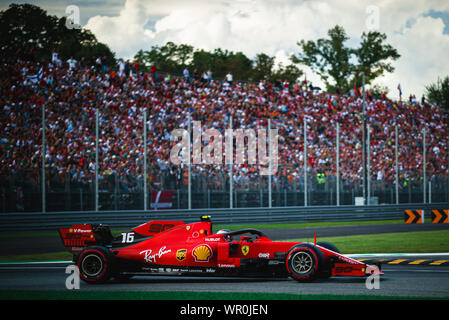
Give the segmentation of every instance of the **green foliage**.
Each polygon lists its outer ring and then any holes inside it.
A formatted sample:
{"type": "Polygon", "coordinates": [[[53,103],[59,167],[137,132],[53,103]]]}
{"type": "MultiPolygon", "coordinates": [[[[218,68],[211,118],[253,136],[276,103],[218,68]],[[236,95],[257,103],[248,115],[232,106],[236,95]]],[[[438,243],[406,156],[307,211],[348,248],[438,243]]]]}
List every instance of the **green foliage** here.
{"type": "Polygon", "coordinates": [[[379,85],[380,84],[378,84],[371,86],[371,88],[369,90],[371,97],[375,99],[382,99],[384,94],[387,95],[388,95],[389,91],[388,87],[379,85]]]}
{"type": "Polygon", "coordinates": [[[296,66],[292,65],[285,67],[279,65],[278,70],[274,70],[275,62],[275,58],[263,53],[258,54],[254,60],[247,57],[244,53],[225,50],[218,48],[211,51],[207,51],[203,49],[196,49],[191,46],[183,44],[178,45],[168,41],[164,46],[152,46],[150,50],[146,51],[141,50],[133,57],[142,62],[143,66],[147,71],[153,64],[161,72],[181,74],[186,67],[192,72],[196,70],[199,76],[204,72],[211,71],[214,78],[224,78],[229,71],[232,74],[234,79],[245,81],[258,81],[262,79],[271,80],[279,79],[288,81],[293,84],[303,73],[296,66]]]}
{"type": "MultiPolygon", "coordinates": [[[[11,4],[7,10],[0,12],[0,51],[3,57],[24,57],[38,60],[51,58],[52,52],[57,51],[62,61],[72,57],[79,61],[92,62],[95,57],[106,58],[104,62],[108,65],[114,65],[116,61],[113,53],[108,46],[97,41],[96,37],[88,29],[66,28],[66,17],[59,18],[49,14],[44,10],[37,6],[29,4],[11,4]]],[[[190,45],[168,42],[163,46],[153,45],[150,50],[139,50],[133,58],[140,61],[142,70],[148,72],[153,65],[161,72],[176,74],[181,74],[186,66],[192,74],[199,76],[204,72],[211,71],[214,78],[224,78],[228,72],[232,73],[234,79],[244,81],[257,81],[264,79],[272,81],[277,80],[293,83],[304,73],[292,64],[284,67],[280,63],[276,68],[275,58],[263,53],[258,54],[253,61],[243,53],[224,50],[220,48],[209,51],[202,49],[197,49],[190,45]]]]}
{"type": "Polygon", "coordinates": [[[436,83],[431,84],[425,87],[425,96],[428,103],[435,104],[439,105],[441,107],[449,110],[449,76],[447,76],[442,80],[439,78],[436,83]]]}
{"type": "Polygon", "coordinates": [[[186,65],[186,62],[191,59],[193,48],[190,46],[181,45],[183,46],[178,46],[172,42],[168,42],[163,46],[152,46],[151,50],[147,51],[143,51],[141,50],[136,54],[134,58],[140,60],[143,64],[147,68],[154,64],[158,69],[170,73],[182,73],[182,71],[186,65]]]}
{"type": "Polygon", "coordinates": [[[353,71],[353,67],[350,63],[351,50],[345,46],[345,43],[349,38],[343,28],[339,26],[337,26],[327,32],[330,39],[318,39],[317,42],[300,40],[297,44],[301,47],[302,51],[296,56],[292,56],[291,60],[295,63],[302,63],[312,68],[320,76],[329,90],[333,89],[330,87],[339,87],[344,90],[349,88],[348,78],[349,78],[353,71]],[[329,78],[332,78],[334,82],[332,85],[329,78]]]}
{"type": "Polygon", "coordinates": [[[153,65],[160,71],[170,73],[181,74],[186,66],[192,73],[195,69],[199,75],[203,72],[211,71],[214,77],[223,78],[228,72],[232,73],[235,79],[240,79],[247,80],[250,74],[252,65],[252,61],[241,52],[236,53],[218,48],[211,52],[200,49],[194,49],[193,46],[182,44],[178,45],[172,42],[167,42],[164,46],[153,45],[150,50],[146,51],[141,50],[133,57],[140,60],[144,65],[147,68],[153,65]]]}
{"type": "MultiPolygon", "coordinates": [[[[405,232],[389,233],[362,235],[341,236],[329,237],[318,237],[319,241],[325,241],[330,242],[336,246],[344,254],[367,253],[427,253],[448,252],[449,248],[447,241],[449,234],[449,230],[440,230],[436,231],[427,231],[405,232]],[[427,240],[432,238],[432,242],[427,240]]],[[[294,239],[289,241],[309,241],[312,239],[294,239]]]]}
{"type": "Polygon", "coordinates": [[[14,55],[33,46],[40,54],[53,45],[57,40],[57,35],[59,27],[58,20],[55,16],[48,16],[44,10],[36,6],[28,4],[19,5],[15,4],[11,4],[9,8],[5,11],[0,11],[0,49],[3,54],[10,55],[14,55]]]}
{"type": "Polygon", "coordinates": [[[224,61],[229,72],[233,73],[234,79],[241,80],[250,80],[250,76],[252,68],[252,62],[246,55],[241,52],[234,53],[230,52],[229,56],[224,61]]]}
{"type": "Polygon", "coordinates": [[[168,300],[172,301],[177,300],[221,300],[225,301],[236,300],[255,300],[259,301],[264,300],[421,300],[425,299],[434,300],[447,300],[447,297],[433,297],[418,296],[414,297],[406,296],[395,296],[375,295],[371,294],[367,295],[362,294],[358,295],[320,294],[297,294],[254,292],[217,292],[213,291],[209,292],[197,291],[126,291],[122,290],[118,291],[102,290],[62,290],[5,290],[0,292],[0,299],[7,301],[8,300],[92,300],[129,300],[133,301],[144,300],[168,300]]]}
{"type": "Polygon", "coordinates": [[[353,83],[360,84],[362,83],[361,74],[364,73],[365,77],[365,81],[368,85],[375,79],[381,76],[386,72],[393,72],[394,68],[389,60],[397,60],[400,56],[397,51],[390,45],[385,43],[386,39],[386,35],[375,31],[362,34],[362,40],[359,48],[354,50],[353,51],[359,63],[353,67],[355,68],[353,83]]]}
{"type": "Polygon", "coordinates": [[[350,39],[342,27],[338,25],[328,31],[328,38],[321,38],[316,41],[307,41],[302,40],[297,43],[301,50],[297,56],[292,56],[292,62],[306,65],[313,69],[322,79],[325,83],[328,91],[334,91],[338,87],[344,92],[348,91],[355,85],[360,86],[362,82],[362,73],[365,73],[365,80],[366,84],[370,84],[373,80],[387,72],[395,71],[390,60],[397,60],[400,56],[397,51],[390,45],[385,43],[387,36],[376,31],[371,31],[367,33],[363,32],[361,42],[359,48],[349,48],[344,43],[350,39]]]}
{"type": "Polygon", "coordinates": [[[259,53],[261,54],[257,54],[254,62],[254,66],[252,72],[252,81],[269,80],[271,78],[273,73],[273,69],[275,65],[275,58],[271,57],[264,53],[259,53]]]}
{"type": "Polygon", "coordinates": [[[258,81],[263,80],[274,81],[278,80],[283,81],[287,81],[291,84],[295,84],[299,77],[303,75],[303,72],[297,68],[293,63],[285,67],[280,62],[276,68],[275,65],[275,57],[271,57],[264,53],[256,54],[252,71],[252,81],[258,81]]]}
{"type": "Polygon", "coordinates": [[[32,49],[35,50],[34,54],[36,59],[50,59],[52,51],[57,51],[62,59],[67,59],[71,57],[80,60],[82,56],[87,60],[94,57],[106,57],[106,61],[109,65],[115,63],[114,55],[107,45],[98,42],[96,38],[89,30],[73,28],[71,29],[66,27],[66,17],[59,18],[55,16],[49,15],[44,10],[37,6],[29,4],[11,4],[8,9],[4,11],[0,11],[0,49],[2,56],[20,56],[26,54],[32,49]]]}
{"type": "Polygon", "coordinates": [[[286,81],[290,84],[294,84],[297,82],[298,78],[302,76],[304,73],[293,64],[291,64],[285,67],[280,63],[278,66],[278,70],[274,73],[272,79],[277,79],[286,81]]]}
{"type": "MultiPolygon", "coordinates": [[[[303,73],[295,64],[299,63],[309,66],[322,78],[330,92],[336,91],[347,92],[355,85],[360,86],[362,72],[365,76],[365,81],[367,85],[385,73],[395,71],[392,62],[400,57],[396,49],[386,43],[386,35],[375,31],[362,34],[359,48],[350,48],[345,45],[349,38],[342,26],[336,26],[328,31],[328,38],[322,38],[315,41],[301,41],[297,43],[301,50],[298,55],[291,57],[292,64],[285,66],[281,64],[275,67],[275,58],[264,53],[260,53],[252,60],[241,52],[234,52],[218,48],[211,51],[197,49],[190,45],[168,42],[163,46],[153,45],[150,50],[139,50],[134,58],[140,61],[143,71],[148,71],[153,64],[161,72],[181,74],[185,67],[193,74],[200,76],[203,72],[211,71],[214,78],[223,78],[230,71],[236,80],[257,82],[262,79],[272,81],[287,81],[293,85],[303,73]]],[[[92,61],[93,57],[105,57],[107,66],[115,64],[114,54],[107,45],[99,42],[88,29],[66,28],[66,17],[59,18],[47,14],[45,10],[30,4],[11,4],[7,10],[0,12],[0,51],[2,56],[9,57],[25,56],[32,50],[35,59],[48,59],[55,50],[63,60],[73,57],[78,60],[92,61]]],[[[447,106],[447,94],[443,94],[445,81],[428,87],[427,99],[443,106],[447,106]]]]}

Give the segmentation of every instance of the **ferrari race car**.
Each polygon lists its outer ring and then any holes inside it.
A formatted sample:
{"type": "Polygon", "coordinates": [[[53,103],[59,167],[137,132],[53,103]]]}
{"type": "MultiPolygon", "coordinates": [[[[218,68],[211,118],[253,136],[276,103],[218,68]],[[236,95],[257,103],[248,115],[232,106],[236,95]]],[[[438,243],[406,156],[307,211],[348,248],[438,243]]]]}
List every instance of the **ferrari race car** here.
{"type": "Polygon", "coordinates": [[[308,281],[318,278],[327,278],[333,276],[368,276],[374,273],[383,274],[377,266],[368,265],[340,254],[337,248],[330,243],[322,242],[315,243],[272,241],[261,231],[254,229],[246,229],[234,231],[220,230],[216,233],[212,233],[212,223],[209,216],[203,216],[200,222],[186,224],[181,221],[151,221],[136,227],[129,231],[113,236],[108,225],[96,224],[76,224],[69,228],[60,228],[59,232],[66,248],[73,253],[73,261],[78,266],[80,277],[88,283],[102,283],[111,278],[125,279],[135,275],[146,275],[150,274],[169,275],[242,276],[288,276],[298,281],[308,281]]]}

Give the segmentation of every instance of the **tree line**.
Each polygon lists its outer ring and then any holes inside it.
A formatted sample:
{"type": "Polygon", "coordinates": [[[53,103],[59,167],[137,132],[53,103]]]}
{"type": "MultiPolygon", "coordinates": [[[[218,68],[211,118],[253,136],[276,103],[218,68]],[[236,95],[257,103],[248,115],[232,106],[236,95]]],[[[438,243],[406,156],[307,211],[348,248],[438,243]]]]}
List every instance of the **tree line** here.
{"type": "Polygon", "coordinates": [[[200,74],[211,71],[213,78],[222,79],[230,72],[235,80],[257,82],[261,80],[274,81],[287,81],[293,85],[304,73],[297,66],[292,63],[286,66],[281,63],[275,64],[275,57],[262,53],[257,54],[255,58],[251,59],[242,52],[236,52],[225,50],[218,48],[211,51],[207,51],[203,49],[197,49],[190,45],[186,44],[182,44],[178,45],[172,42],[168,42],[161,46],[156,45],[152,46],[150,50],[139,50],[133,58],[142,63],[144,70],[149,70],[154,66],[161,72],[181,74],[186,67],[192,74],[200,74]]]}
{"type": "MultiPolygon", "coordinates": [[[[171,42],[138,51],[132,59],[139,61],[143,70],[148,72],[153,66],[162,72],[180,74],[186,68],[199,74],[210,71],[214,78],[224,78],[229,71],[235,80],[257,82],[261,80],[274,81],[286,81],[293,85],[305,75],[302,66],[308,66],[320,77],[326,86],[326,91],[333,93],[347,93],[352,89],[362,87],[362,74],[366,85],[372,85],[374,80],[395,70],[393,62],[400,58],[398,51],[388,43],[386,34],[375,31],[363,32],[358,47],[349,47],[346,42],[350,39],[343,27],[337,25],[328,31],[327,37],[308,41],[302,40],[297,42],[298,52],[290,56],[288,65],[276,64],[275,57],[264,53],[258,53],[254,58],[250,58],[241,51],[235,52],[218,48],[211,50],[198,49],[188,44],[176,44],[171,42]]],[[[0,12],[0,55],[3,61],[23,56],[49,60],[52,52],[57,52],[62,59],[66,60],[72,57],[78,60],[92,61],[97,57],[101,57],[103,63],[109,66],[115,66],[117,62],[115,54],[107,45],[98,41],[92,32],[84,28],[66,28],[67,18],[50,15],[40,7],[29,4],[11,4],[6,10],[0,12]]],[[[427,101],[449,109],[449,76],[425,87],[425,96],[427,101]]],[[[389,89],[372,86],[370,88],[384,91],[389,89]]]]}
{"type": "Polygon", "coordinates": [[[29,4],[10,4],[7,10],[0,11],[0,58],[7,61],[12,59],[23,58],[32,59],[37,61],[50,59],[51,53],[56,51],[62,59],[66,60],[72,57],[78,61],[82,58],[88,59],[95,57],[101,57],[109,65],[115,64],[115,55],[106,44],[99,42],[91,31],[81,28],[67,28],[67,18],[63,17],[59,18],[53,15],[49,15],[46,11],[37,6],[29,4]]]}

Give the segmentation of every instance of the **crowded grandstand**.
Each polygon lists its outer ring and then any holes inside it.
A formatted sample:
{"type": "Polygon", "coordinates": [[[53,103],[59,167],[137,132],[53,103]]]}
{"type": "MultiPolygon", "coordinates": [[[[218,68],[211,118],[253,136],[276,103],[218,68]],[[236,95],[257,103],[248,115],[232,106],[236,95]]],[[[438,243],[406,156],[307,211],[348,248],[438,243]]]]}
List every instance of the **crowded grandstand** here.
{"type": "MultiPolygon", "coordinates": [[[[141,193],[143,177],[143,110],[147,110],[148,183],[150,190],[182,190],[186,188],[186,166],[171,164],[169,155],[174,142],[170,140],[170,133],[177,128],[187,128],[188,114],[205,128],[215,128],[221,132],[229,127],[229,118],[233,119],[232,128],[240,129],[267,127],[267,119],[271,119],[272,128],[278,129],[278,170],[271,179],[274,189],[291,192],[302,191],[304,172],[304,118],[307,124],[307,168],[311,183],[324,184],[336,177],[336,123],[340,125],[339,151],[340,155],[339,171],[342,186],[360,187],[363,176],[362,150],[363,98],[358,89],[344,94],[331,94],[317,89],[309,82],[301,80],[296,83],[262,81],[255,83],[234,80],[230,77],[216,79],[209,73],[168,74],[153,67],[150,72],[143,71],[138,61],[120,61],[115,65],[106,65],[101,57],[77,60],[70,58],[64,62],[55,51],[47,60],[39,60],[30,55],[3,58],[0,68],[1,98],[1,137],[0,144],[2,208],[7,211],[25,209],[16,205],[18,199],[39,193],[41,168],[42,108],[45,107],[46,123],[46,144],[45,165],[47,192],[73,192],[77,190],[91,190],[95,173],[95,111],[99,109],[99,192],[141,193]]],[[[385,97],[371,97],[368,90],[366,97],[366,117],[370,130],[370,177],[374,189],[377,183],[389,189],[395,182],[395,127],[398,127],[398,148],[399,184],[401,189],[422,182],[423,162],[423,129],[426,128],[426,169],[429,180],[442,178],[447,187],[449,149],[448,111],[415,98],[394,101],[385,97]]],[[[224,191],[228,182],[228,166],[193,164],[192,169],[193,191],[224,191]]],[[[266,189],[268,180],[260,175],[259,165],[235,164],[233,168],[233,189],[238,192],[266,189]]]]}

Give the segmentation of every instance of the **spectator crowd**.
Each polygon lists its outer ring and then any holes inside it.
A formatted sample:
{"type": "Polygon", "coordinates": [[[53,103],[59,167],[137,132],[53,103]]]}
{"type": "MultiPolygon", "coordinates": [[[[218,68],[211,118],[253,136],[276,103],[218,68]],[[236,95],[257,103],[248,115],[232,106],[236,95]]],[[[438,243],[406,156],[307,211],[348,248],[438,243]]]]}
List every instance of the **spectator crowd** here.
{"type": "MultiPolygon", "coordinates": [[[[234,129],[267,128],[267,119],[271,119],[272,127],[278,129],[278,170],[273,179],[273,183],[280,183],[289,188],[302,182],[304,163],[304,118],[307,123],[307,157],[310,176],[332,176],[336,175],[336,124],[340,123],[339,164],[342,183],[359,183],[362,177],[362,97],[356,92],[345,94],[332,94],[316,90],[308,83],[244,83],[232,78],[230,72],[225,79],[213,80],[210,72],[202,75],[188,70],[178,76],[161,73],[154,67],[147,73],[142,71],[138,62],[120,61],[117,66],[109,67],[103,64],[101,57],[78,61],[72,58],[62,62],[55,52],[46,62],[20,57],[3,58],[0,67],[0,131],[0,166],[1,184],[5,188],[19,182],[38,188],[42,157],[42,109],[45,105],[46,131],[45,161],[48,186],[89,185],[93,180],[95,169],[95,128],[96,110],[99,109],[99,174],[103,188],[112,188],[120,176],[120,186],[130,190],[137,187],[143,173],[143,110],[147,110],[147,136],[149,179],[152,188],[182,188],[185,184],[186,167],[170,163],[170,152],[175,142],[170,139],[171,130],[187,127],[188,114],[205,128],[214,128],[223,133],[229,126],[229,120],[232,115],[234,129]]],[[[370,129],[370,171],[372,180],[392,184],[395,180],[395,125],[399,133],[399,175],[401,181],[421,179],[423,168],[423,129],[426,128],[427,176],[448,176],[449,145],[448,112],[437,106],[413,101],[392,101],[385,97],[378,99],[368,97],[366,107],[367,123],[370,129]]],[[[193,175],[205,177],[207,188],[214,189],[224,188],[229,166],[223,165],[192,165],[193,175]]],[[[235,164],[233,168],[235,189],[244,189],[258,184],[261,169],[256,165],[235,164]]]]}

